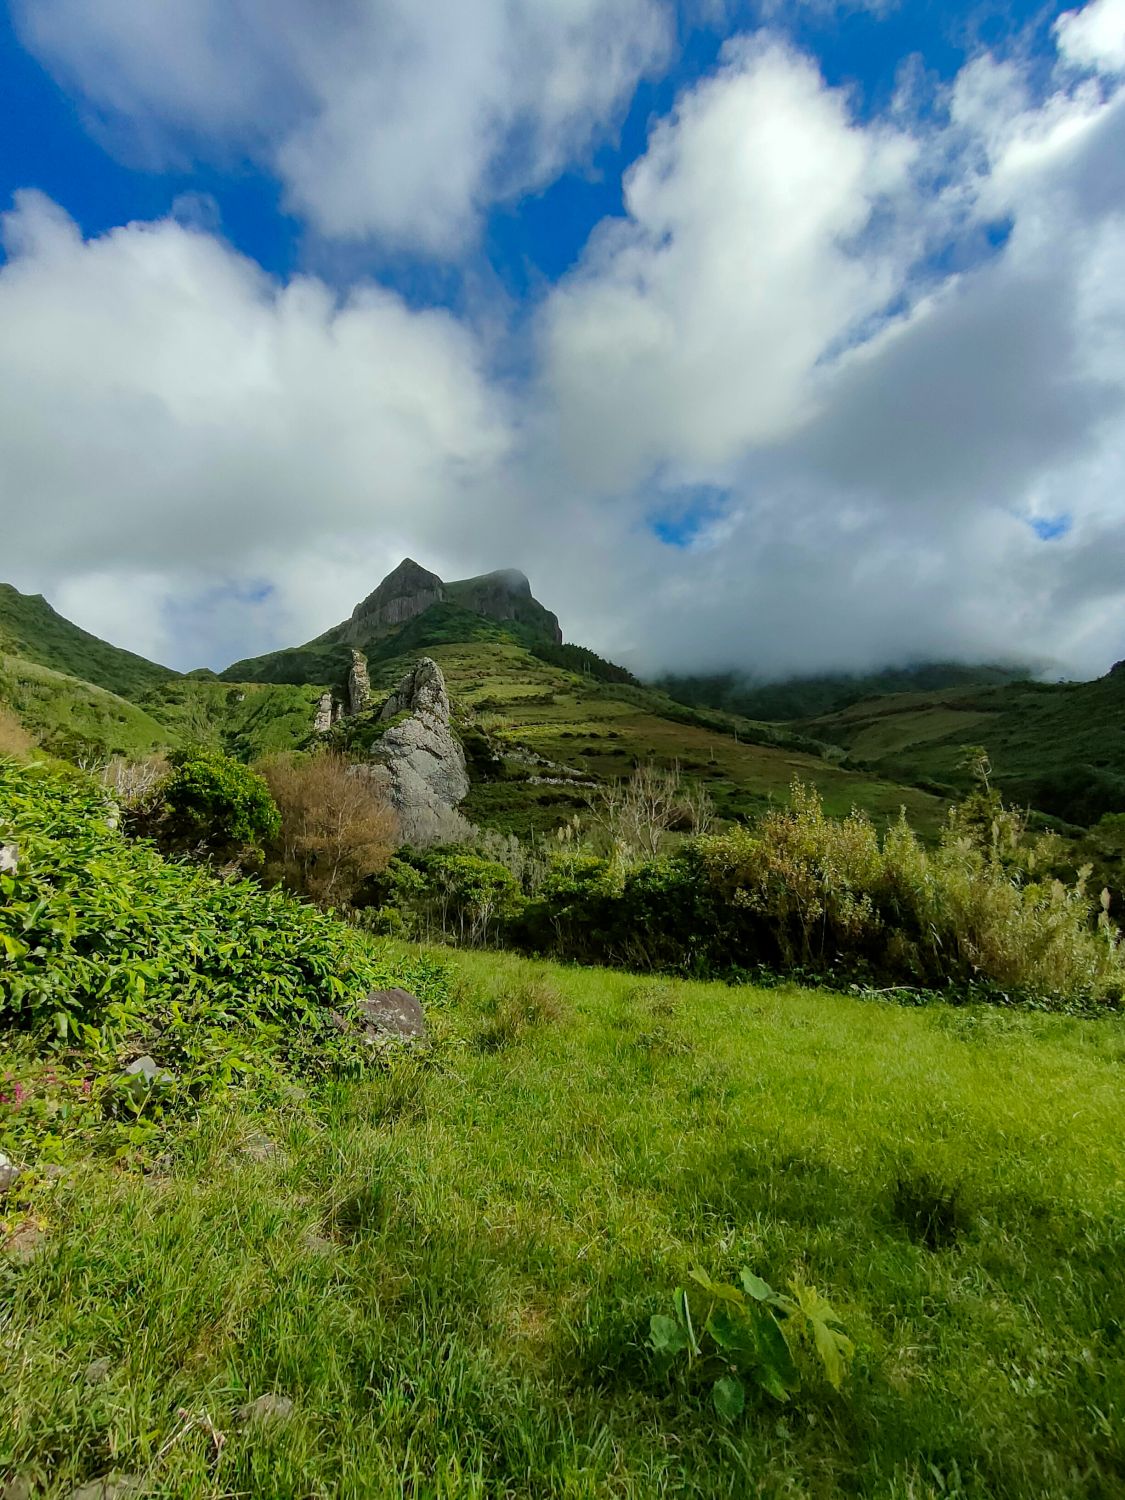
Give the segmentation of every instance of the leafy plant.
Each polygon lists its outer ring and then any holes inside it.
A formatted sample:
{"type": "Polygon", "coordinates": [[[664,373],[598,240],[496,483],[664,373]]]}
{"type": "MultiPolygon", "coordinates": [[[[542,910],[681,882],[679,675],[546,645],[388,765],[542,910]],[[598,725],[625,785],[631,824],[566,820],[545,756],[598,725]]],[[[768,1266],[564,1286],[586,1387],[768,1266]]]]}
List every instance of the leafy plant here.
{"type": "Polygon", "coordinates": [[[793,1296],[777,1292],[748,1268],[740,1270],[741,1286],[714,1281],[699,1268],[689,1274],[706,1298],[705,1308],[693,1311],[687,1290],[676,1290],[673,1314],[656,1314],[651,1318],[648,1346],[666,1367],[683,1354],[690,1365],[698,1363],[709,1377],[713,1375],[712,1402],[719,1417],[731,1422],[745,1410],[747,1384],[755,1385],[779,1401],[787,1401],[801,1386],[801,1372],[793,1348],[804,1343],[814,1351],[831,1386],[840,1390],[854,1349],[830,1303],[814,1288],[793,1277],[789,1284],[793,1296]]]}
{"type": "Polygon", "coordinates": [[[263,841],[278,834],[281,817],[265,780],[259,773],[216,750],[194,748],[173,757],[173,771],[162,788],[164,812],[171,838],[195,844],[217,855],[230,855],[245,846],[255,850],[263,841]]]}
{"type": "Polygon", "coordinates": [[[361,1069],[365,1058],[362,1042],[338,1030],[331,1016],[374,989],[401,983],[426,1001],[446,990],[445,969],[424,957],[390,964],[354,929],[282,893],[245,880],[220,881],[195,866],[167,861],[145,842],[126,838],[108,823],[105,793],[92,776],[0,759],[0,839],[19,849],[17,870],[0,874],[0,1027],[26,1035],[34,1053],[76,1049],[75,1072],[119,1072],[120,1058],[147,1053],[176,1076],[179,1097],[198,1099],[211,1091],[287,1069],[314,1076],[361,1069]]]}

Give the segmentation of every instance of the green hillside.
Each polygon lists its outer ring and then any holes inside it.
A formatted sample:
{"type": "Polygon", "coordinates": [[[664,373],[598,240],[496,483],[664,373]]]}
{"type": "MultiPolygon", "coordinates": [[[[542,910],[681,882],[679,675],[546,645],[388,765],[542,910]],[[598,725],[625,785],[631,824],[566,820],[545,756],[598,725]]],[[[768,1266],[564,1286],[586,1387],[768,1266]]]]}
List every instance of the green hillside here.
{"type": "Polygon", "coordinates": [[[438,643],[517,640],[528,646],[562,648],[558,619],[533,597],[526,577],[512,569],[447,583],[407,558],[368,596],[355,607],[351,616],[306,644],[235,662],[221,674],[225,681],[342,685],[346,678],[353,646],[375,662],[438,643]]]}
{"type": "Polygon", "coordinates": [[[108,755],[141,756],[170,743],[169,728],[144,708],[103,688],[25,658],[0,654],[0,703],[11,709],[27,729],[46,750],[65,758],[103,758],[108,755]]]}
{"type": "Polygon", "coordinates": [[[203,742],[218,745],[228,753],[248,761],[270,753],[303,748],[311,739],[319,687],[287,684],[229,683],[212,675],[200,673],[172,679],[145,693],[140,701],[147,712],[162,725],[171,743],[203,742]]]}
{"type": "Polygon", "coordinates": [[[769,721],[796,721],[837,713],[857,702],[891,694],[931,692],[951,688],[979,688],[1026,680],[1027,669],[994,665],[967,665],[960,663],[929,663],[862,674],[824,674],[791,678],[773,682],[761,682],[744,673],[694,674],[669,674],[659,680],[659,686],[673,698],[688,705],[720,707],[753,719],[769,721]]]}
{"type": "Polygon", "coordinates": [[[389,689],[422,648],[437,661],[446,677],[456,715],[476,723],[506,758],[502,769],[469,760],[473,787],[463,811],[476,823],[515,833],[552,829],[586,806],[592,784],[626,775],[639,760],[674,765],[706,786],[723,817],[746,816],[787,797],[794,775],[818,786],[831,812],[844,814],[857,804],[881,822],[896,816],[902,805],[919,831],[934,832],[945,812],[942,800],[916,788],[897,786],[880,776],[853,771],[816,753],[816,741],[718,713],[696,713],[652,691],[604,681],[545,662],[514,641],[434,642],[420,635],[410,650],[372,665],[372,683],[378,689],[389,689]],[[536,764],[530,757],[538,756],[550,764],[536,764]]]}
{"type": "Polygon", "coordinates": [[[1088,825],[1106,813],[1125,811],[1125,668],[1119,664],[1107,676],[1088,682],[1053,684],[1026,682],[985,689],[948,689],[935,693],[894,695],[857,703],[836,714],[806,720],[800,727],[806,732],[845,747],[850,757],[894,779],[935,781],[960,789],[968,785],[968,773],[963,764],[965,744],[985,746],[990,756],[996,781],[1010,797],[1074,823],[1088,825]]]}
{"type": "Polygon", "coordinates": [[[9,584],[0,583],[0,650],[132,699],[149,687],[178,675],[169,669],[106,642],[75,625],[57,613],[41,595],[24,595],[9,584]]]}

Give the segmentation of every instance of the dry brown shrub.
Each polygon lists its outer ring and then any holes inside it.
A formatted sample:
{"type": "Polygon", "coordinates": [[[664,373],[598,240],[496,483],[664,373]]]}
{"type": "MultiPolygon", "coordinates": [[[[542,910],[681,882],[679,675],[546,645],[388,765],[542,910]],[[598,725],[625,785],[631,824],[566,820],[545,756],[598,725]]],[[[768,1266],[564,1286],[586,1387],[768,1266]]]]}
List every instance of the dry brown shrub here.
{"type": "Polygon", "coordinates": [[[4,706],[0,706],[0,756],[26,757],[36,746],[35,740],[12,711],[4,706]]]}
{"type": "Polygon", "coordinates": [[[162,786],[170,770],[169,761],[161,754],[153,754],[137,759],[115,756],[101,766],[98,774],[102,785],[113,801],[125,811],[139,816],[151,813],[159,802],[162,786]]]}
{"type": "Polygon", "coordinates": [[[372,779],[354,771],[344,755],[326,751],[305,759],[278,756],[259,765],[281,813],[281,832],[267,854],[267,875],[321,904],[348,905],[364,880],[386,867],[397,843],[399,822],[372,779]]]}

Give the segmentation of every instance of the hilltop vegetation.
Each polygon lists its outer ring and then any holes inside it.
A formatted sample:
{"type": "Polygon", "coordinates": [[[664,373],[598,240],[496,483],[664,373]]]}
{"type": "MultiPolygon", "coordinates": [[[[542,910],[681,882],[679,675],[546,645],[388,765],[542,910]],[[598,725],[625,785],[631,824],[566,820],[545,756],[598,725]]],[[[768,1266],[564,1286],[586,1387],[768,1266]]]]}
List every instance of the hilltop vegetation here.
{"type": "Polygon", "coordinates": [[[1104,677],[1088,682],[1051,684],[1026,682],[985,689],[948,689],[933,693],[899,695],[857,703],[837,714],[810,720],[800,726],[805,732],[840,745],[854,759],[892,778],[924,779],[962,788],[969,781],[964,752],[966,742],[986,746],[997,778],[1015,799],[1075,824],[1089,825],[1107,813],[1125,811],[1125,669],[1119,666],[1104,677]]]}
{"type": "Polygon", "coordinates": [[[76,626],[58,614],[41,595],[24,595],[8,584],[0,583],[0,651],[95,685],[131,700],[145,689],[176,675],[166,668],[109,644],[76,626]]]}
{"type": "Polygon", "coordinates": [[[713,674],[671,674],[659,679],[659,685],[673,698],[688,705],[717,707],[753,719],[776,722],[809,720],[844,710],[852,704],[889,695],[931,692],[951,688],[977,688],[1026,680],[1028,674],[1023,668],[936,662],[859,674],[826,674],[795,677],[775,682],[758,681],[746,673],[732,672],[713,674]]]}

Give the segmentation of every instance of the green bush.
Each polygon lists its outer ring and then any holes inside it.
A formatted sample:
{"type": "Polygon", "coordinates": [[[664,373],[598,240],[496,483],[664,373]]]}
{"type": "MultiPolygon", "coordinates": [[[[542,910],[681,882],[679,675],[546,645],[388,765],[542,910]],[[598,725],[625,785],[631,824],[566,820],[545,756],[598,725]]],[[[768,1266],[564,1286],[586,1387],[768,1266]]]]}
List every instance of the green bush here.
{"type": "Polygon", "coordinates": [[[264,841],[276,836],[280,827],[280,815],[267,783],[258,772],[216,750],[193,748],[172,757],[173,769],[162,789],[163,832],[173,844],[189,845],[220,857],[235,855],[243,849],[258,850],[264,841]]]}
{"type": "Polygon", "coordinates": [[[937,849],[924,847],[902,818],[883,835],[860,811],[843,820],[828,818],[816,791],[795,783],[790,808],[768,812],[750,826],[685,843],[673,854],[630,864],[567,851],[505,934],[525,949],[588,962],[706,974],[770,970],[866,985],[1002,992],[1005,997],[1056,1006],[1121,999],[1125,970],[1106,896],[1095,902],[1087,893],[1087,869],[1067,883],[1055,877],[1062,845],[1052,836],[1029,838],[1022,821],[993,794],[976,793],[952,813],[937,849]]]}
{"type": "Polygon", "coordinates": [[[386,871],[370,883],[370,897],[381,910],[369,923],[377,930],[390,933],[404,926],[417,937],[476,945],[495,941],[525,904],[519,881],[506,864],[466,848],[450,845],[423,851],[405,851],[391,861],[386,871]]]}
{"type": "Polygon", "coordinates": [[[230,1080],[264,1057],[299,1058],[311,1069],[341,1061],[344,1044],[329,1014],[376,987],[401,983],[425,999],[443,993],[445,972],[431,962],[388,966],[359,933],[318,910],[247,880],[218,881],[202,869],[167,861],[147,842],[127,839],[109,825],[105,796],[92,778],[0,759],[0,840],[18,846],[17,873],[0,875],[0,1026],[38,1032],[86,1047],[150,1050],[160,1063],[207,1082],[230,1080]]]}

